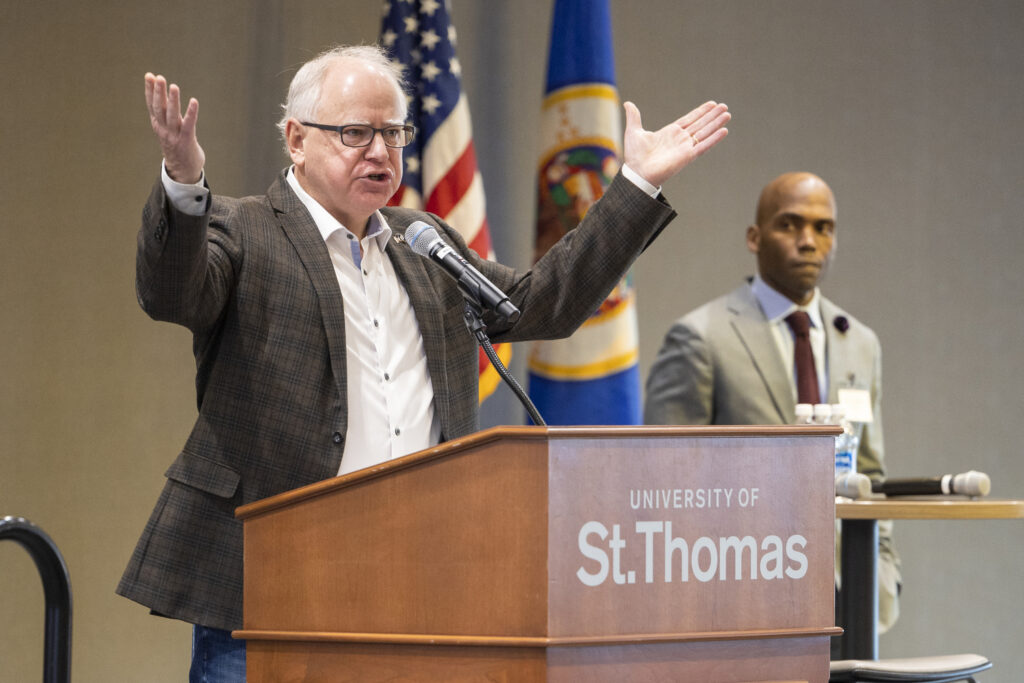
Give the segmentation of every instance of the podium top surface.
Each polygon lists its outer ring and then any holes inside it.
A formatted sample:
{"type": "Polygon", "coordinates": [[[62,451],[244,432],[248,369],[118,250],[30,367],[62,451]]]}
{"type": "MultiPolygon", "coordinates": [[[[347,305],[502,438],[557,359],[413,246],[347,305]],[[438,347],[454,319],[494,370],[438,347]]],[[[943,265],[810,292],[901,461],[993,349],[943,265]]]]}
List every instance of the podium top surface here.
{"type": "Polygon", "coordinates": [[[344,475],[332,478],[245,505],[236,509],[236,519],[245,519],[289,504],[307,497],[313,497],[339,488],[343,488],[405,468],[460,451],[501,441],[506,442],[548,441],[570,439],[720,438],[809,437],[835,436],[841,433],[841,427],[829,425],[738,425],[733,426],[503,426],[491,428],[442,443],[437,446],[391,460],[344,475]]]}

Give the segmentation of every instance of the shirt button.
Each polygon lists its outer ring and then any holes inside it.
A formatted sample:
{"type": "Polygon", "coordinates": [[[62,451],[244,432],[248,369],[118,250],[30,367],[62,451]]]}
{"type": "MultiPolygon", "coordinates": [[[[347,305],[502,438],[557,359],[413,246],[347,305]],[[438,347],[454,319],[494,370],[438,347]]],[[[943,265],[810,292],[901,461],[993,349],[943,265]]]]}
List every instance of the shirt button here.
{"type": "Polygon", "coordinates": [[[373,322],[374,327],[379,327],[379,321],[376,319],[374,319],[373,322]]]}
{"type": "Polygon", "coordinates": [[[388,381],[390,380],[390,376],[389,373],[384,373],[384,378],[387,382],[388,381]]]}
{"type": "Polygon", "coordinates": [[[341,444],[343,440],[343,438],[340,432],[335,432],[332,437],[333,443],[337,444],[341,444]]]}
{"type": "Polygon", "coordinates": [[[363,271],[362,271],[365,276],[368,276],[368,271],[367,269],[363,269],[363,271]]]}
{"type": "Polygon", "coordinates": [[[394,431],[395,435],[400,435],[401,431],[399,427],[398,429],[397,426],[394,431]]]}

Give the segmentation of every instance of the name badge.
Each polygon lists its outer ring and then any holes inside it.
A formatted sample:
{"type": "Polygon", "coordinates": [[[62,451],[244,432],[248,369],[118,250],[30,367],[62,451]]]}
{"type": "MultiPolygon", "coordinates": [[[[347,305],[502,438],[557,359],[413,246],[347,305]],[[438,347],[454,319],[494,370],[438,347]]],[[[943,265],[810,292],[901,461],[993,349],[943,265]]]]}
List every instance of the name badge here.
{"type": "Polygon", "coordinates": [[[844,406],[846,415],[846,419],[852,422],[869,423],[873,422],[873,415],[870,392],[864,389],[844,388],[838,389],[838,402],[844,406]]]}

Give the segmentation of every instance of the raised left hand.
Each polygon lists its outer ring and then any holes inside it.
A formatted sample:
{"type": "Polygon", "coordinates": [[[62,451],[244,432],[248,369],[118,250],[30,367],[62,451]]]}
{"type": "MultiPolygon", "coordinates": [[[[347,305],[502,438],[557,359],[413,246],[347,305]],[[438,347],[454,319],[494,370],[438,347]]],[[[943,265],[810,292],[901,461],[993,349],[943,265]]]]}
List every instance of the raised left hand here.
{"type": "Polygon", "coordinates": [[[639,109],[633,103],[627,101],[624,105],[626,125],[624,136],[624,163],[654,186],[660,186],[686,166],[712,148],[729,133],[725,126],[731,118],[727,105],[710,101],[693,110],[684,116],[656,131],[643,130],[639,109]]]}

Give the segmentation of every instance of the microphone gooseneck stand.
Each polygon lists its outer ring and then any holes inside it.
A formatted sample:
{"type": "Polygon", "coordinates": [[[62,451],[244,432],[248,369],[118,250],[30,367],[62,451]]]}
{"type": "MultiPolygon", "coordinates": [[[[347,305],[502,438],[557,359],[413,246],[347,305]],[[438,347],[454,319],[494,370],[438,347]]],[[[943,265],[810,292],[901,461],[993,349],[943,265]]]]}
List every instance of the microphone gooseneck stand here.
{"type": "Polygon", "coordinates": [[[546,423],[535,406],[521,386],[508,370],[496,353],[486,332],[486,326],[482,319],[482,310],[479,303],[471,296],[463,292],[465,300],[464,322],[469,330],[475,337],[488,358],[499,374],[524,406],[535,424],[539,426],[546,426],[546,423]]]}

